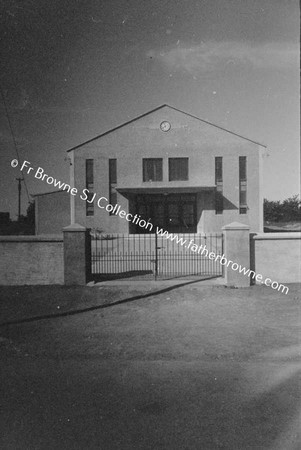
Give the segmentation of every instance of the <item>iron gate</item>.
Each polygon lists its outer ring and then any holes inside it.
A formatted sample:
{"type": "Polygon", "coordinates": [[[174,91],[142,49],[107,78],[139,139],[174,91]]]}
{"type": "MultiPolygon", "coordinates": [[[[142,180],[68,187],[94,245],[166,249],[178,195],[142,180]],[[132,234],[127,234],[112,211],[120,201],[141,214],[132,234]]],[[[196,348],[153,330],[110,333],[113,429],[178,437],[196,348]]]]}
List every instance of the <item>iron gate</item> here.
{"type": "Polygon", "coordinates": [[[169,278],[195,276],[222,276],[222,266],[215,256],[223,254],[223,245],[222,234],[211,233],[207,234],[181,234],[173,235],[173,240],[156,234],[95,234],[91,235],[91,271],[93,279],[109,279],[131,277],[169,278]]]}

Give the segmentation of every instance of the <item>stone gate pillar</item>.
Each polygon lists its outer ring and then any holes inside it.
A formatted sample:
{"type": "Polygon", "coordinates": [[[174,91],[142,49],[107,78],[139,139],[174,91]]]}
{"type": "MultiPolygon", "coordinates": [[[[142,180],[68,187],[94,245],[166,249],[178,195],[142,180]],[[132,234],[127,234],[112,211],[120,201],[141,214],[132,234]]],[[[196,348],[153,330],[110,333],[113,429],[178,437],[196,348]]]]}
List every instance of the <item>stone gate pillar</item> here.
{"type": "Polygon", "coordinates": [[[250,244],[249,231],[250,229],[248,225],[243,224],[235,222],[222,227],[224,239],[224,256],[227,260],[227,262],[224,266],[224,278],[227,286],[242,287],[246,287],[250,286],[250,277],[246,274],[244,274],[243,269],[250,269],[250,244]]]}
{"type": "Polygon", "coordinates": [[[91,274],[91,238],[89,230],[78,224],[72,224],[64,228],[63,227],[64,245],[64,285],[85,285],[90,280],[91,274]]]}

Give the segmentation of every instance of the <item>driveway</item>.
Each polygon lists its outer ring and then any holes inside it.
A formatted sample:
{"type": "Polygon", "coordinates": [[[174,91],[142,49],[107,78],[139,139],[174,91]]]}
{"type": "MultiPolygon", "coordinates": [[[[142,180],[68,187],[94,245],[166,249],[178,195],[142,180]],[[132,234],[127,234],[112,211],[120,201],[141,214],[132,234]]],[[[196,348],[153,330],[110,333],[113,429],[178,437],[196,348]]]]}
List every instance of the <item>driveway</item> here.
{"type": "Polygon", "coordinates": [[[300,285],[290,285],[289,295],[278,293],[267,287],[255,287],[244,289],[227,289],[221,286],[204,286],[199,282],[181,286],[135,285],[64,289],[58,287],[2,288],[2,310],[6,313],[0,329],[1,373],[1,449],[84,449],[205,449],[253,449],[298,450],[301,444],[298,434],[300,426],[300,285]],[[28,310],[37,318],[31,321],[28,310]]]}

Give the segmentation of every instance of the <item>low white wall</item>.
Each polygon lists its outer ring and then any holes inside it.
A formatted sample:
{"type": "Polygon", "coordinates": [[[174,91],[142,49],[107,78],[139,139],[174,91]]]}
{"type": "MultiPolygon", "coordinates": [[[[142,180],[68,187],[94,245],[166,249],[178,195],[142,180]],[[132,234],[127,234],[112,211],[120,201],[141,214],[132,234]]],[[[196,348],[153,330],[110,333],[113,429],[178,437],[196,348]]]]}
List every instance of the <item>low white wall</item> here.
{"type": "Polygon", "coordinates": [[[280,283],[301,282],[301,232],[294,232],[292,233],[263,233],[253,236],[254,244],[254,255],[253,255],[256,274],[260,273],[264,277],[280,283]]]}
{"type": "Polygon", "coordinates": [[[33,285],[64,284],[63,237],[61,234],[60,236],[0,236],[0,285],[33,285]]]}

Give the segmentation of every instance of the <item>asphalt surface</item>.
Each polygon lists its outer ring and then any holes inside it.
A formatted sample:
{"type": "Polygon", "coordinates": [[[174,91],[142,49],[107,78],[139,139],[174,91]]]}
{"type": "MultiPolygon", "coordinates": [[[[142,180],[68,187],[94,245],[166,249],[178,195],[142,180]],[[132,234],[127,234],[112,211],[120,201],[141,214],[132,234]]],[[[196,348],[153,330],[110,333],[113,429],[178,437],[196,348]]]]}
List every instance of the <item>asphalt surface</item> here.
{"type": "Polygon", "coordinates": [[[290,294],[284,295],[266,287],[254,287],[246,289],[228,289],[192,283],[185,286],[114,286],[68,289],[49,287],[0,289],[2,311],[4,315],[0,329],[1,375],[1,449],[190,449],[255,449],[296,450],[301,448],[299,429],[301,417],[300,390],[300,285],[290,285],[290,294]]]}

